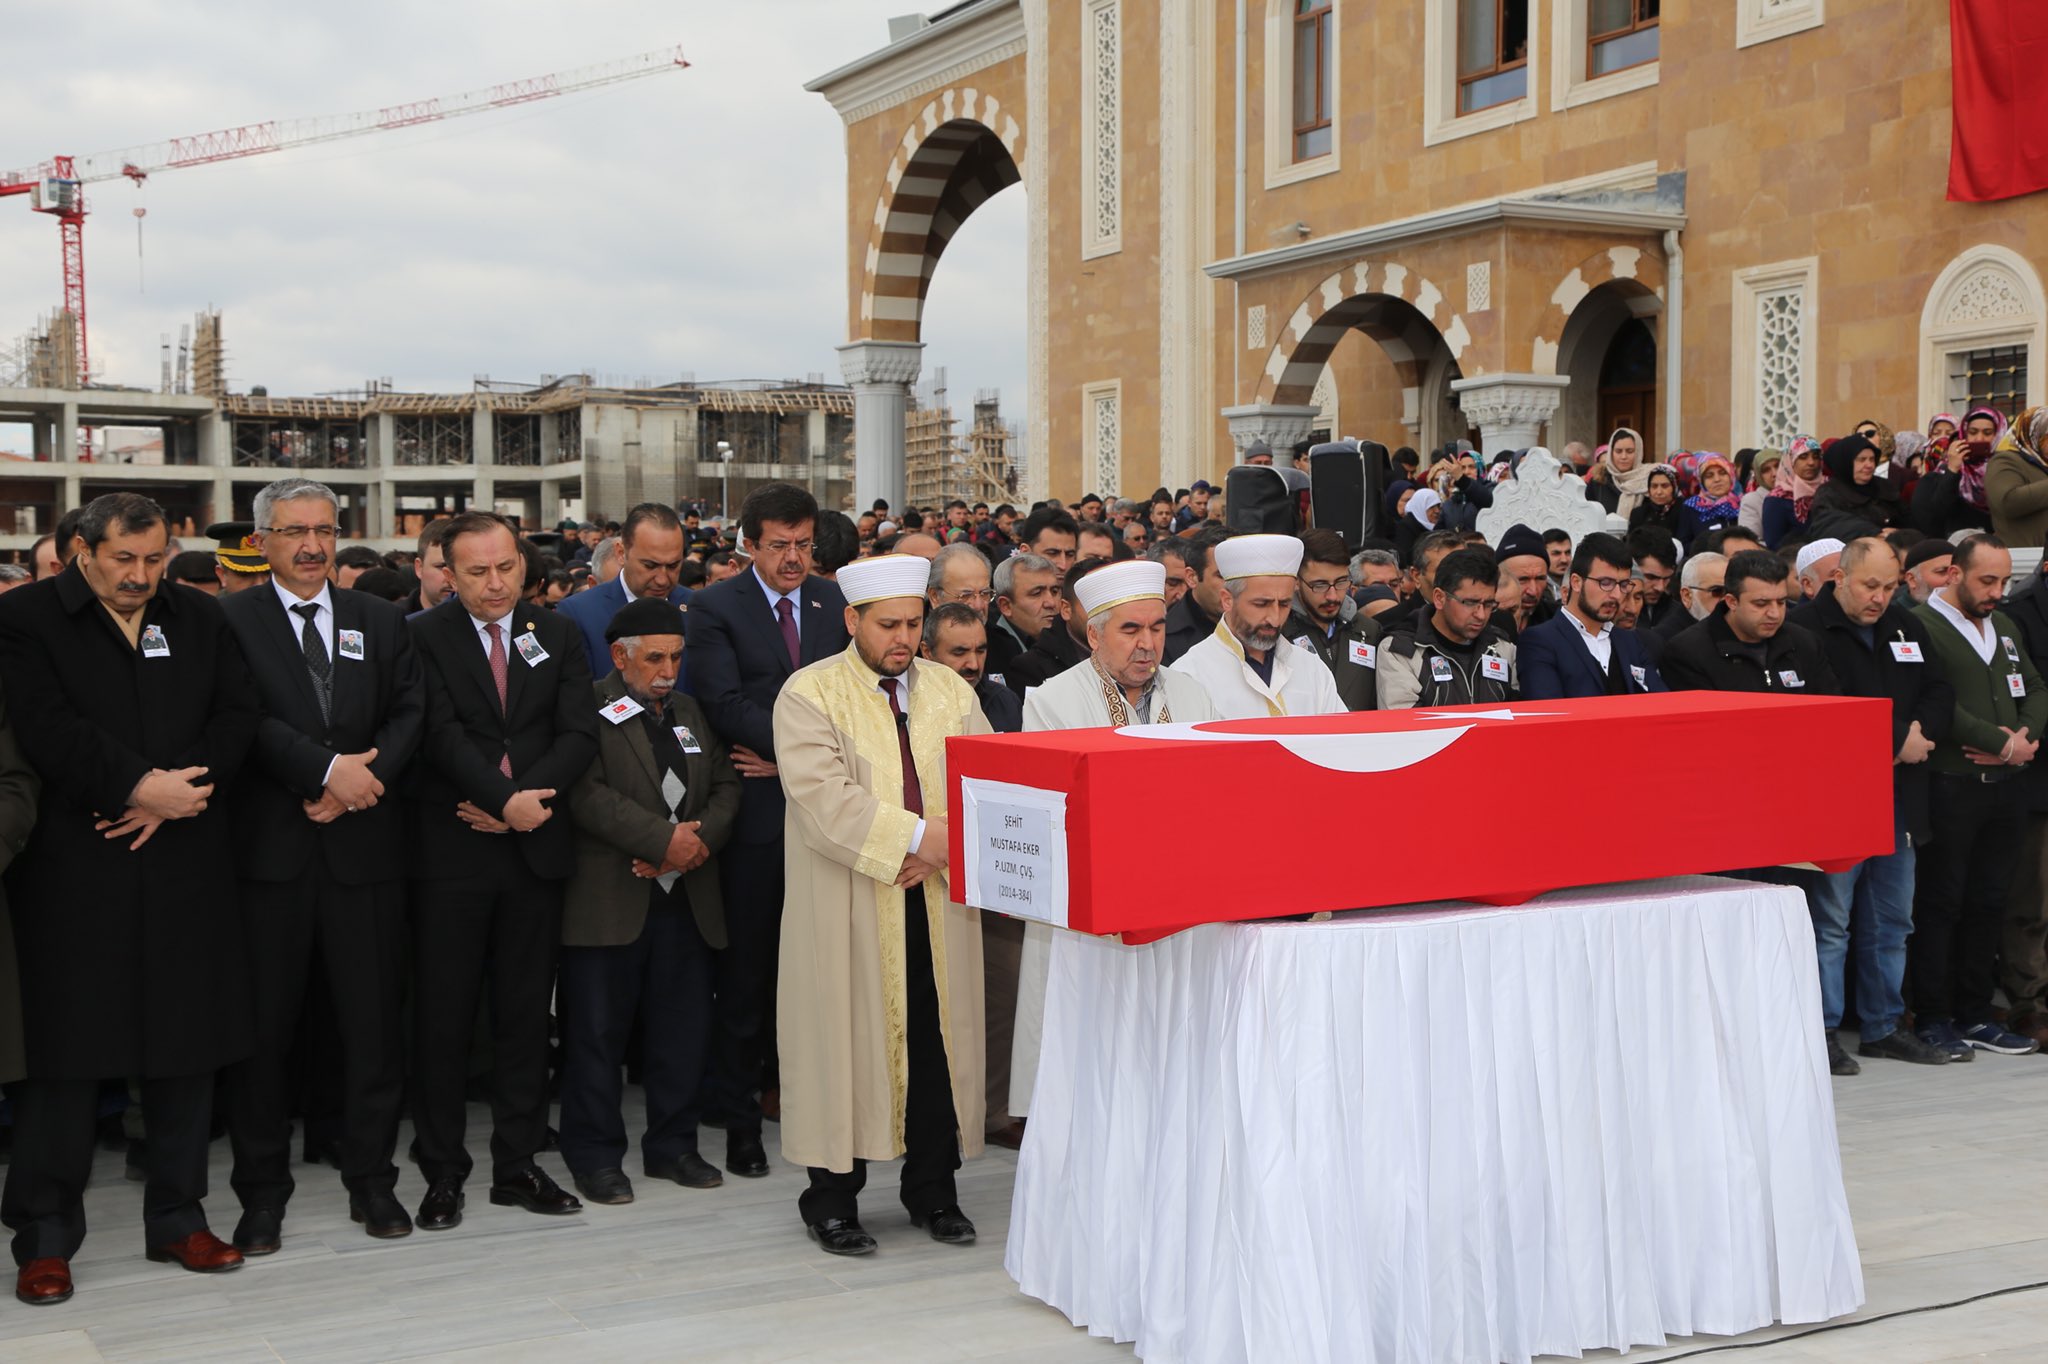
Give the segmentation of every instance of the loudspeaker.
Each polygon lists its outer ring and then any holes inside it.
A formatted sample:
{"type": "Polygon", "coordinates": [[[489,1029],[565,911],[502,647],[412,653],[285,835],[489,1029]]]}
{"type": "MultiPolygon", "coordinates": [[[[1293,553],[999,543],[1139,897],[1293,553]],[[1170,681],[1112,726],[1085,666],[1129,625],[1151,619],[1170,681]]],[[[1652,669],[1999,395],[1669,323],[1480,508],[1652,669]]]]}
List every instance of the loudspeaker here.
{"type": "Polygon", "coordinates": [[[1387,448],[1377,443],[1345,440],[1318,445],[1309,452],[1312,525],[1335,530],[1354,553],[1364,539],[1390,536],[1391,528],[1386,526],[1382,501],[1390,479],[1390,462],[1387,448]]]}
{"type": "Polygon", "coordinates": [[[1236,465],[1225,473],[1225,524],[1236,533],[1296,534],[1304,526],[1310,489],[1310,476],[1297,469],[1258,465],[1236,465]]]}

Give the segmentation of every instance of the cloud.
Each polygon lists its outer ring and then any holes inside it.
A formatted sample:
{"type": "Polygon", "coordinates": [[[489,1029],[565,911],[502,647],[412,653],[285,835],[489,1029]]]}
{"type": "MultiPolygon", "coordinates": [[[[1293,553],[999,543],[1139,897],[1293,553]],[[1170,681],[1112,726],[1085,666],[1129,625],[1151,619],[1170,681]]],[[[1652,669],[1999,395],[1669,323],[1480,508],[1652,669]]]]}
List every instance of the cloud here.
{"type": "MultiPolygon", "coordinates": [[[[893,6],[841,0],[550,5],[519,0],[423,6],[376,0],[308,10],[244,3],[212,4],[202,25],[180,7],[120,0],[83,9],[38,8],[9,20],[11,118],[0,132],[0,167],[31,166],[58,152],[82,153],[258,121],[372,108],[681,44],[693,68],[557,101],[235,162],[157,173],[140,190],[121,180],[93,186],[86,236],[89,321],[95,366],[109,382],[155,386],[161,341],[207,305],[223,309],[231,385],[295,394],[354,387],[374,376],[417,390],[466,390],[478,374],[512,381],[585,369],[616,376],[774,378],[838,373],[834,347],[846,339],[843,127],[830,107],[801,83],[881,45],[893,6]],[[144,260],[137,262],[134,208],[141,206],[144,260]]],[[[1024,220],[1021,188],[1004,193],[962,228],[933,282],[926,365],[945,365],[961,407],[977,388],[1002,387],[1008,414],[1024,414],[1024,220]]],[[[16,335],[61,299],[56,227],[18,198],[0,201],[0,335],[16,335]]]]}

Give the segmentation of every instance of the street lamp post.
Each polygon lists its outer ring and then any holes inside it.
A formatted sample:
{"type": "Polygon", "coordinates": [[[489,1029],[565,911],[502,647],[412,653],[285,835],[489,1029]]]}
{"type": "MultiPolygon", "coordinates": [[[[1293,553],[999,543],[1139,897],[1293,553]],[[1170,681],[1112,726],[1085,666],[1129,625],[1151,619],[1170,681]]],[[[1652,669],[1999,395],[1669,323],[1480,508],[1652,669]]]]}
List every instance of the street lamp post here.
{"type": "Polygon", "coordinates": [[[729,442],[720,439],[715,445],[722,466],[721,481],[721,519],[729,523],[730,517],[729,488],[730,466],[733,456],[732,448],[729,442]]]}

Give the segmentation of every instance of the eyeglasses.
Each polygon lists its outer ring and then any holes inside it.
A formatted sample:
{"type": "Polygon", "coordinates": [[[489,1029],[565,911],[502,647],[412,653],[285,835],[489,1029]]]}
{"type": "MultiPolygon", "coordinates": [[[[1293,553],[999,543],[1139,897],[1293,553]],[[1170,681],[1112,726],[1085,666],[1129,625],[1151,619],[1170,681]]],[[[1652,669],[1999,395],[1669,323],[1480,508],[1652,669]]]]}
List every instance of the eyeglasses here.
{"type": "Polygon", "coordinates": [[[1491,613],[1495,610],[1497,604],[1495,598],[1467,599],[1453,597],[1449,600],[1466,611],[1491,613]]]}
{"type": "Polygon", "coordinates": [[[337,535],[337,527],[330,524],[311,526],[298,525],[285,527],[271,527],[266,533],[288,541],[299,541],[310,537],[322,540],[334,540],[337,535]]]}
{"type": "Polygon", "coordinates": [[[1716,599],[1720,599],[1728,595],[1725,585],[1717,584],[1709,586],[1697,586],[1690,589],[1695,592],[1703,592],[1716,599]]]}
{"type": "Polygon", "coordinates": [[[1601,576],[1603,577],[1582,577],[1581,581],[1588,585],[1596,587],[1604,592],[1613,592],[1626,585],[1631,579],[1625,578],[1601,576]]]}
{"type": "Polygon", "coordinates": [[[1301,579],[1300,584],[1304,591],[1313,596],[1322,596],[1349,587],[1349,579],[1347,577],[1330,579],[1301,579]]]}
{"type": "Polygon", "coordinates": [[[986,603],[993,599],[993,593],[991,589],[966,589],[947,594],[950,599],[956,601],[986,603]]]}
{"type": "Polygon", "coordinates": [[[815,541],[807,539],[800,541],[779,541],[764,543],[759,547],[765,555],[781,558],[794,554],[808,556],[814,547],[815,541]]]}

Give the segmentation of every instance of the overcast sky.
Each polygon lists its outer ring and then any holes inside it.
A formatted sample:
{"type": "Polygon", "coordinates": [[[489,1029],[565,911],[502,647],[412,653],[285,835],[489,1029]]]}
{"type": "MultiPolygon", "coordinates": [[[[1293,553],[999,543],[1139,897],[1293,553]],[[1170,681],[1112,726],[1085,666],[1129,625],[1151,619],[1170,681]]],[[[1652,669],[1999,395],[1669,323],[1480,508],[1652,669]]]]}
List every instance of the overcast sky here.
{"type": "MultiPolygon", "coordinates": [[[[305,7],[214,1],[202,8],[113,0],[89,6],[20,6],[7,22],[9,118],[0,124],[0,169],[270,119],[372,109],[681,44],[693,68],[565,99],[251,159],[157,174],[139,191],[123,180],[93,186],[85,235],[90,336],[96,374],[111,382],[156,387],[161,341],[209,304],[223,310],[232,389],[264,384],[276,396],[352,388],[375,376],[412,390],[467,390],[477,375],[512,381],[565,372],[661,379],[839,377],[834,346],[845,341],[845,166],[839,117],[802,83],[885,44],[887,15],[913,9],[913,0],[626,0],[590,6],[470,0],[305,7]],[[138,292],[135,207],[145,207],[146,292],[138,292]]],[[[1021,187],[995,198],[961,229],[935,279],[925,327],[926,365],[948,368],[955,407],[980,387],[1001,387],[1008,417],[1025,412],[1025,216],[1021,187]]],[[[0,201],[0,335],[13,338],[62,300],[57,226],[18,197],[0,201]]]]}

